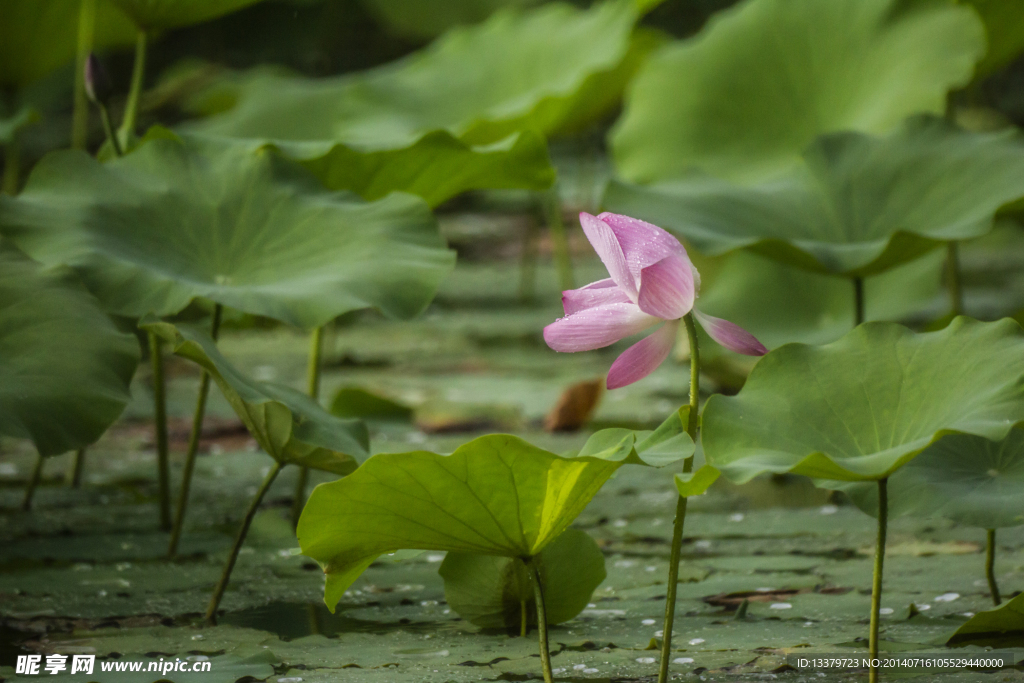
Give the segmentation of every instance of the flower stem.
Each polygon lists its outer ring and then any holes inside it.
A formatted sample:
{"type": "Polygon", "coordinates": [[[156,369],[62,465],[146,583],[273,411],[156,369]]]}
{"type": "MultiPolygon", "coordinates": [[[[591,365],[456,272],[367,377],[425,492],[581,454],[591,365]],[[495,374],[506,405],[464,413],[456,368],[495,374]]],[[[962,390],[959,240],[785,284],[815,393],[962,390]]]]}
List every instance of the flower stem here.
{"type": "MultiPolygon", "coordinates": [[[[669,680],[669,666],[676,605],[679,565],[688,498],[678,496],[674,523],[667,583],[666,605],[663,626],[663,634],[658,682],[665,683],[669,680]]],[[[687,434],[696,442],[699,405],[699,380],[700,356],[695,324],[691,313],[683,318],[687,332],[690,349],[691,369],[687,434]]],[[[685,473],[691,472],[693,465],[693,455],[684,461],[683,469],[685,473]]]]}
{"type": "MultiPolygon", "coordinates": [[[[879,479],[878,484],[878,526],[873,574],[869,640],[869,658],[873,660],[878,657],[879,647],[880,606],[881,601],[883,570],[887,529],[888,504],[887,495],[887,479],[879,479]]],[[[869,683],[878,683],[878,667],[871,666],[869,670],[869,683]]]]}
{"type": "Polygon", "coordinates": [[[545,195],[545,211],[547,223],[550,231],[554,256],[558,273],[560,288],[564,290],[575,289],[573,268],[566,228],[563,220],[560,200],[557,187],[553,187],[545,195]]]}
{"type": "Polygon", "coordinates": [[[986,558],[985,566],[987,579],[994,605],[997,607],[1001,604],[1001,597],[994,570],[996,547],[996,529],[987,529],[986,558]]]}
{"type": "Polygon", "coordinates": [[[118,139],[123,149],[129,146],[132,136],[134,136],[139,103],[144,80],[146,66],[147,36],[146,32],[140,29],[137,34],[135,54],[130,88],[120,128],[118,132],[118,139]]]}
{"type": "Polygon", "coordinates": [[[211,623],[215,621],[216,612],[222,599],[238,556],[254,517],[260,506],[262,500],[282,468],[284,464],[276,461],[253,498],[240,527],[231,551],[207,608],[205,616],[207,621],[211,623]]]}
{"type": "Polygon", "coordinates": [[[544,679],[545,683],[553,683],[553,675],[551,665],[547,626],[546,611],[543,590],[539,573],[533,558],[524,560],[533,582],[537,613],[540,653],[544,679]]]}
{"type": "MultiPolygon", "coordinates": [[[[319,393],[322,349],[323,326],[316,328],[311,335],[307,371],[307,379],[308,393],[311,398],[318,401],[319,393]]],[[[308,478],[308,468],[302,465],[298,476],[293,498],[292,513],[292,527],[296,528],[306,500],[306,493],[308,478]]]]}
{"type": "Polygon", "coordinates": [[[855,316],[854,327],[858,326],[865,321],[864,283],[863,277],[853,277],[854,299],[854,304],[855,316]]]}
{"type": "Polygon", "coordinates": [[[153,332],[148,332],[153,384],[155,432],[155,441],[157,453],[160,524],[162,532],[172,528],[170,495],[169,455],[166,406],[166,393],[163,360],[163,350],[160,338],[153,332]]]}
{"type": "Polygon", "coordinates": [[[107,139],[110,143],[116,157],[123,157],[123,150],[113,129],[111,121],[107,107],[102,104],[98,105],[101,120],[105,133],[107,139]]]}
{"type": "MultiPolygon", "coordinates": [[[[210,383],[210,375],[205,370],[201,376],[200,385],[186,457],[178,499],[177,511],[169,544],[168,553],[171,557],[176,554],[183,528],[184,520],[186,514],[191,481],[202,432],[202,428],[210,383]]],[[[223,307],[219,303],[215,305],[211,327],[211,335],[215,342],[218,336],[223,307]]]]}
{"type": "Polygon", "coordinates": [[[67,474],[66,481],[71,488],[79,488],[81,484],[82,474],[84,468],[84,464],[86,452],[86,448],[81,448],[76,451],[73,457],[72,465],[67,474]]]}
{"type": "Polygon", "coordinates": [[[44,463],[44,458],[41,454],[37,453],[37,459],[30,479],[28,483],[22,505],[22,510],[27,512],[31,510],[32,502],[37,488],[41,480],[44,463]]]}
{"type": "Polygon", "coordinates": [[[92,50],[94,41],[96,10],[96,0],[81,0],[78,29],[74,87],[71,144],[74,149],[86,149],[88,139],[89,105],[85,89],[85,67],[88,57],[92,50]]]}
{"type": "Polygon", "coordinates": [[[946,277],[947,286],[950,298],[951,312],[954,315],[961,315],[964,311],[964,306],[958,250],[958,242],[952,241],[947,244],[946,277]]]}

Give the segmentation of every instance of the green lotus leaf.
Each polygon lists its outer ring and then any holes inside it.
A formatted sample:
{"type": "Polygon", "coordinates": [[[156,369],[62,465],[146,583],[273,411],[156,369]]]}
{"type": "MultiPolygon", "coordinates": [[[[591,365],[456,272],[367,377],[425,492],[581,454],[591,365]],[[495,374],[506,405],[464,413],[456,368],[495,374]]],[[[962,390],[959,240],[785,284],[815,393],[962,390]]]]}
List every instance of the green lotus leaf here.
{"type": "Polygon", "coordinates": [[[682,176],[695,166],[718,177],[750,180],[779,172],[794,162],[809,143],[821,134],[840,131],[885,133],[909,115],[922,112],[944,113],[947,91],[970,82],[976,61],[986,52],[984,28],[973,10],[939,1],[908,3],[897,0],[748,0],[715,16],[697,37],[675,43],[646,62],[629,91],[624,114],[611,138],[617,172],[629,182],[646,183],[682,176]]]}
{"type": "Polygon", "coordinates": [[[837,133],[818,138],[804,153],[802,163],[773,179],[745,186],[699,174],[649,188],[613,182],[604,198],[608,209],[649,220],[691,241],[700,250],[714,255],[746,247],[783,262],[810,270],[849,276],[868,276],[914,259],[946,241],[977,237],[989,231],[998,208],[1024,195],[1024,144],[1015,132],[987,134],[965,132],[935,117],[914,117],[885,138],[853,133],[837,133]]]}
{"type": "Polygon", "coordinates": [[[1018,0],[958,0],[962,4],[970,6],[979,14],[986,29],[988,50],[984,58],[977,64],[975,79],[978,80],[993,73],[1010,63],[1024,51],[1024,12],[1018,0]]]}
{"type": "Polygon", "coordinates": [[[340,417],[376,420],[392,420],[404,422],[412,421],[414,411],[411,407],[371,391],[358,387],[342,387],[336,393],[331,403],[330,413],[340,417]]]}
{"type": "Polygon", "coordinates": [[[495,187],[548,188],[555,178],[541,138],[583,128],[614,109],[628,80],[659,40],[646,31],[633,34],[641,10],[630,0],[609,0],[584,11],[558,2],[527,11],[501,11],[479,26],[457,28],[423,50],[397,62],[361,73],[318,79],[302,78],[266,69],[229,77],[197,98],[191,109],[216,114],[187,128],[205,134],[270,141],[311,168],[330,188],[355,190],[368,199],[393,190],[411,191],[435,205],[464,190],[495,187]]]}
{"type": "Polygon", "coordinates": [[[173,28],[205,22],[254,4],[262,0],[109,0],[116,5],[141,28],[147,30],[157,30],[173,28]]]}
{"type": "Polygon", "coordinates": [[[11,116],[4,118],[0,118],[0,145],[10,144],[21,130],[27,126],[39,120],[39,115],[36,110],[26,105],[22,107],[11,116]]]}
{"type": "Polygon", "coordinates": [[[413,38],[433,38],[456,26],[478,23],[486,19],[497,10],[507,7],[524,7],[537,4],[540,0],[364,0],[363,4],[397,35],[413,38]]]}
{"type": "Polygon", "coordinates": [[[957,646],[964,645],[977,640],[984,641],[1009,636],[1024,634],[1024,593],[1022,593],[997,608],[976,613],[949,638],[947,645],[957,646]]]}
{"type": "MultiPolygon", "coordinates": [[[[1015,428],[1000,442],[973,435],[949,435],[931,445],[889,479],[889,515],[942,516],[964,525],[990,529],[1024,525],[1024,508],[1020,505],[1024,495],[1024,431],[1015,428]]],[[[844,490],[861,510],[873,515],[877,514],[877,487],[860,484],[837,485],[825,483],[824,487],[844,490]]]]}
{"type": "Polygon", "coordinates": [[[943,435],[965,433],[1001,440],[1015,424],[1024,421],[1024,332],[1016,322],[1007,319],[989,324],[959,316],[942,331],[917,334],[896,323],[864,323],[833,344],[819,347],[800,344],[788,344],[759,359],[742,390],[734,397],[715,395],[708,400],[702,419],[702,443],[707,462],[740,484],[766,472],[786,472],[839,481],[869,481],[887,478],[943,435]]]}
{"type": "Polygon", "coordinates": [[[134,336],[119,332],[95,300],[68,271],[44,269],[7,245],[0,247],[0,435],[31,439],[42,456],[53,455],[92,445],[120,415],[130,398],[129,386],[139,361],[139,348],[134,336]]]}
{"type": "Polygon", "coordinates": [[[679,473],[675,475],[675,484],[680,496],[685,497],[698,496],[704,494],[713,483],[719,478],[720,474],[719,470],[709,465],[704,465],[695,472],[687,473],[679,473]]]}
{"type": "MultiPolygon", "coordinates": [[[[518,558],[449,552],[438,571],[444,580],[446,604],[464,619],[483,628],[520,629],[525,606],[527,625],[537,627],[537,619],[533,583],[525,564],[518,558]]],[[[536,563],[545,592],[545,608],[548,624],[559,624],[573,619],[587,606],[595,589],[603,582],[606,576],[604,556],[596,542],[584,531],[569,528],[537,555],[536,563]]]]}
{"type": "Polygon", "coordinates": [[[684,406],[672,414],[654,431],[635,431],[622,428],[610,428],[593,433],[575,457],[590,457],[617,462],[655,467],[663,467],[694,455],[695,445],[686,430],[690,406],[684,406]]]}
{"type": "Polygon", "coordinates": [[[140,328],[153,332],[169,344],[173,353],[194,362],[208,372],[234,410],[263,450],[277,461],[286,464],[295,464],[345,475],[356,469],[359,460],[367,457],[369,448],[367,428],[360,420],[339,418],[329,414],[316,402],[304,394],[288,386],[256,381],[243,374],[220,353],[214,341],[206,332],[187,326],[176,326],[151,317],[140,322],[140,328]]]}
{"type": "Polygon", "coordinates": [[[348,477],[316,487],[302,513],[297,531],[302,553],[318,561],[326,573],[325,602],[331,610],[349,587],[379,555],[401,549],[428,549],[522,558],[535,557],[563,532],[622,463],[590,457],[565,458],[536,447],[512,435],[495,434],[476,438],[447,456],[425,451],[374,455],[348,477]]]}
{"type": "Polygon", "coordinates": [[[0,200],[0,228],[31,256],[45,263],[65,263],[77,269],[85,282],[110,311],[130,316],[174,314],[200,296],[247,313],[267,316],[299,327],[314,328],[347,311],[375,306],[389,316],[410,317],[420,312],[430,301],[439,284],[453,266],[454,253],[446,249],[428,206],[419,198],[399,193],[370,204],[350,195],[327,191],[306,171],[269,149],[170,137],[154,133],[133,153],[104,165],[77,151],[51,153],[37,165],[19,197],[0,200]]]}
{"type": "MultiPolygon", "coordinates": [[[[3,0],[0,4],[0,25],[3,35],[0,45],[0,86],[22,87],[73,61],[76,55],[79,18],[81,0],[3,0]]],[[[99,50],[110,47],[130,45],[135,42],[137,32],[130,19],[107,0],[97,0],[97,11],[94,38],[94,49],[99,50]]]]}

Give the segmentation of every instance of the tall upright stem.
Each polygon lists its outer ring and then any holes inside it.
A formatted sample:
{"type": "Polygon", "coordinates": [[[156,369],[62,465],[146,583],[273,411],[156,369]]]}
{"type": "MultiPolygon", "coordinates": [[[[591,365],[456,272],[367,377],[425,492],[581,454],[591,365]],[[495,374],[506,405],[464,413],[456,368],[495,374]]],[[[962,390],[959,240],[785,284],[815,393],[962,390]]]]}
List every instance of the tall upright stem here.
{"type": "Polygon", "coordinates": [[[530,573],[533,584],[537,613],[540,655],[545,683],[553,683],[553,674],[551,666],[548,633],[548,628],[543,590],[540,575],[533,558],[529,558],[524,561],[530,573]]]}
{"type": "Polygon", "coordinates": [[[996,529],[987,529],[986,556],[986,560],[985,565],[986,575],[991,595],[994,605],[998,607],[1001,603],[1001,597],[996,578],[994,569],[996,549],[996,529]]]}
{"type": "Polygon", "coordinates": [[[865,321],[864,281],[862,277],[857,277],[853,279],[854,297],[854,304],[855,318],[854,325],[855,327],[861,324],[865,321]]]}
{"type": "Polygon", "coordinates": [[[135,133],[136,121],[140,97],[143,87],[146,65],[147,35],[145,31],[140,29],[137,35],[132,77],[121,125],[118,131],[118,138],[123,148],[128,148],[131,138],[135,133]]]}
{"type": "MultiPolygon", "coordinates": [[[[311,335],[307,369],[307,386],[309,396],[315,400],[319,399],[319,393],[322,350],[323,326],[315,329],[311,335]]],[[[292,513],[292,526],[296,528],[305,503],[308,480],[308,467],[302,466],[299,473],[293,498],[292,513]]]]}
{"type": "MultiPolygon", "coordinates": [[[[873,660],[878,657],[879,647],[880,607],[882,591],[883,570],[887,529],[888,504],[887,495],[887,479],[879,479],[878,484],[878,526],[873,574],[869,640],[869,657],[873,660]]],[[[878,683],[878,667],[871,666],[869,672],[869,683],[878,683]]]]}
{"type": "MultiPolygon", "coordinates": [[[[658,682],[665,683],[669,680],[669,667],[677,596],[678,576],[687,504],[687,498],[679,496],[677,501],[670,556],[660,664],[658,682]]],[[[692,314],[687,314],[684,318],[690,349],[691,372],[690,377],[689,409],[687,432],[696,443],[699,405],[699,380],[700,358],[696,329],[692,314]]],[[[684,473],[691,473],[693,465],[693,455],[684,461],[684,473]]]]}
{"type": "Polygon", "coordinates": [[[560,286],[563,291],[575,288],[573,269],[566,227],[563,220],[560,199],[556,186],[547,192],[544,199],[546,219],[551,235],[553,252],[559,279],[560,286]]]}
{"type": "Polygon", "coordinates": [[[4,147],[4,166],[2,184],[0,191],[9,195],[13,196],[17,194],[20,186],[20,144],[17,133],[15,133],[12,140],[4,147]]]}
{"type": "Polygon", "coordinates": [[[96,10],[96,0],[81,0],[79,18],[74,86],[71,144],[74,149],[86,149],[88,139],[89,105],[85,89],[85,66],[89,55],[92,51],[94,41],[96,10]]]}
{"type": "Polygon", "coordinates": [[[37,488],[41,480],[44,462],[44,458],[41,454],[37,453],[37,459],[30,479],[28,483],[22,505],[22,510],[28,512],[31,508],[33,499],[37,488]]]}
{"type": "Polygon", "coordinates": [[[160,530],[166,531],[172,528],[170,495],[169,454],[166,407],[166,394],[163,359],[163,350],[160,338],[153,332],[149,332],[148,336],[153,382],[155,441],[157,456],[159,499],[160,530]]]}
{"type": "Polygon", "coordinates": [[[240,527],[228,558],[207,608],[205,616],[208,622],[213,622],[220,603],[222,599],[238,556],[254,517],[266,493],[283,467],[283,463],[277,461],[265,478],[252,500],[240,527]]]}
{"type": "Polygon", "coordinates": [[[82,475],[86,453],[86,448],[81,448],[76,451],[73,457],[71,469],[68,472],[66,479],[67,484],[73,488],[79,488],[81,484],[82,475]]]}
{"type": "MultiPolygon", "coordinates": [[[[177,510],[169,544],[168,553],[171,557],[176,554],[183,528],[187,507],[191,481],[201,436],[210,383],[210,376],[205,370],[201,376],[200,385],[186,457],[178,499],[177,510]]],[[[215,342],[218,336],[222,313],[222,307],[219,303],[215,305],[211,327],[211,335],[215,342]]]]}
{"type": "Polygon", "coordinates": [[[954,315],[961,315],[964,311],[964,306],[958,250],[958,242],[950,241],[947,247],[946,272],[946,278],[947,286],[950,298],[951,312],[954,315]]]}

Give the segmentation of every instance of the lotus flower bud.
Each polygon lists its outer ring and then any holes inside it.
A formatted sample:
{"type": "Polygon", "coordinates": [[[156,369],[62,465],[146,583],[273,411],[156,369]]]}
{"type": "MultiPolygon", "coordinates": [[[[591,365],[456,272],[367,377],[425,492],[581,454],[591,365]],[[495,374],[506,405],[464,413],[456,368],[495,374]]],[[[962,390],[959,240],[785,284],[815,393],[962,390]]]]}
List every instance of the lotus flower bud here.
{"type": "Polygon", "coordinates": [[[113,93],[113,87],[109,75],[95,54],[90,53],[85,66],[84,84],[87,95],[94,104],[102,107],[106,107],[113,93]]]}

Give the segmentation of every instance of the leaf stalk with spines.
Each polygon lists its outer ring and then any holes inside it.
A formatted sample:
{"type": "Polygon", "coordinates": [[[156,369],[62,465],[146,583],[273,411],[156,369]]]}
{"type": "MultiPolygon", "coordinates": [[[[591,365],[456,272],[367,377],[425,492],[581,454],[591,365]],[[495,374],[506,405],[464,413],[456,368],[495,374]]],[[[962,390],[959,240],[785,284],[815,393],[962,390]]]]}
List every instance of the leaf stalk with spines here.
{"type": "Polygon", "coordinates": [[[27,486],[22,504],[21,509],[26,512],[30,511],[36,490],[41,480],[45,458],[41,453],[37,453],[37,458],[27,486]]]}
{"type": "MultiPolygon", "coordinates": [[[[872,591],[869,639],[869,657],[872,661],[878,658],[879,646],[880,611],[882,591],[884,559],[885,555],[888,517],[888,501],[887,478],[878,479],[878,526],[873,571],[872,591]]],[[[877,683],[879,679],[878,667],[872,665],[869,669],[869,683],[877,683]]]]}
{"type": "MultiPolygon", "coordinates": [[[[319,397],[320,377],[322,362],[323,332],[323,325],[315,329],[311,335],[307,371],[307,380],[308,394],[313,400],[318,401],[319,397]]],[[[308,467],[302,466],[298,475],[293,498],[292,513],[292,524],[293,528],[297,527],[306,499],[306,492],[308,484],[308,467]]]]}
{"type": "Polygon", "coordinates": [[[85,88],[85,66],[93,47],[94,41],[97,0],[81,0],[77,40],[77,47],[72,120],[71,143],[72,148],[84,150],[87,146],[89,125],[89,103],[85,88]]]}
{"type": "Polygon", "coordinates": [[[77,450],[73,457],[71,468],[68,470],[66,478],[67,485],[73,488],[80,488],[86,453],[87,449],[83,447],[77,450]]]}
{"type": "MultiPolygon", "coordinates": [[[[185,464],[183,469],[181,486],[179,491],[177,511],[168,547],[168,555],[173,557],[177,552],[183,528],[188,502],[191,481],[201,436],[211,378],[209,373],[204,370],[201,377],[185,464]]],[[[211,325],[211,336],[215,342],[218,336],[222,314],[222,305],[218,303],[214,308],[211,325]]]]}
{"type": "Polygon", "coordinates": [[[547,617],[543,588],[539,571],[536,565],[535,558],[530,557],[523,560],[530,574],[532,580],[536,605],[540,654],[544,679],[545,683],[553,683],[553,675],[550,658],[547,617]]]}
{"type": "Polygon", "coordinates": [[[169,453],[166,406],[166,392],[163,359],[163,346],[158,336],[153,332],[148,332],[148,338],[152,371],[155,427],[155,442],[157,454],[159,499],[160,529],[164,531],[170,530],[172,526],[170,495],[169,453]]]}
{"type": "MultiPolygon", "coordinates": [[[[678,495],[674,523],[668,575],[666,602],[658,683],[666,683],[669,679],[669,667],[677,594],[679,565],[688,498],[678,495]]],[[[684,316],[683,320],[687,333],[690,349],[690,382],[688,422],[686,426],[687,432],[691,439],[696,443],[698,422],[700,357],[695,323],[692,312],[684,316]]],[[[684,460],[683,473],[691,473],[693,466],[693,455],[684,460]]]]}
{"type": "Polygon", "coordinates": [[[139,104],[144,82],[146,65],[147,43],[148,38],[145,30],[140,29],[137,34],[134,60],[130,87],[120,128],[117,132],[119,142],[123,150],[131,147],[131,140],[134,135],[139,104]]]}

